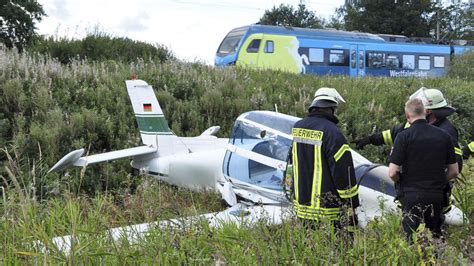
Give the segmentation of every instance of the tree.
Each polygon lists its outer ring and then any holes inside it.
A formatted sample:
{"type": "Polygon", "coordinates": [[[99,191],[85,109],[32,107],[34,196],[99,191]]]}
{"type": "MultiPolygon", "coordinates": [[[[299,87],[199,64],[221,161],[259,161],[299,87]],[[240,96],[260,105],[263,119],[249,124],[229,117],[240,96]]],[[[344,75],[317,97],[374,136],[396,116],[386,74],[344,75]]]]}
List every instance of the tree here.
{"type": "Polygon", "coordinates": [[[451,5],[447,7],[437,6],[435,8],[435,13],[432,20],[433,36],[440,42],[448,42],[451,40],[461,39],[468,40],[474,40],[474,4],[459,4],[457,5],[451,5]]]}
{"type": "Polygon", "coordinates": [[[322,28],[322,22],[320,18],[318,18],[315,12],[307,10],[306,5],[302,4],[298,5],[297,9],[290,5],[281,4],[279,7],[274,7],[270,10],[266,10],[259,22],[260,24],[269,25],[286,26],[308,28],[322,28]]]}
{"type": "Polygon", "coordinates": [[[360,0],[350,4],[346,4],[340,8],[339,13],[343,16],[344,24],[344,28],[351,31],[356,30],[364,32],[376,33],[395,34],[404,35],[408,37],[430,37],[431,25],[431,18],[433,14],[435,6],[430,0],[420,0],[416,1],[408,0],[360,0]]]}
{"type": "Polygon", "coordinates": [[[329,19],[324,22],[324,27],[326,28],[330,28],[338,30],[345,30],[345,23],[344,19],[345,13],[344,5],[343,7],[337,8],[334,14],[329,19]]]}
{"type": "Polygon", "coordinates": [[[5,44],[6,47],[10,48],[17,47],[20,52],[31,42],[36,34],[35,21],[41,21],[42,17],[46,15],[41,4],[40,4],[35,0],[0,0],[0,41],[5,44]]]}

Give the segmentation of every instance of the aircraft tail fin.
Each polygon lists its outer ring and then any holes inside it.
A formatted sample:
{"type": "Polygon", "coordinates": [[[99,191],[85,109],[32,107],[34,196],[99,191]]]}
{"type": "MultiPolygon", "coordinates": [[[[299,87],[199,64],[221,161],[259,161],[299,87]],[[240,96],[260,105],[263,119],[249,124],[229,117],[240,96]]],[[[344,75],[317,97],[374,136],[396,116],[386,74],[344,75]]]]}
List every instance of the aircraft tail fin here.
{"type": "Polygon", "coordinates": [[[144,81],[140,80],[127,80],[126,83],[127,89],[133,108],[143,144],[150,146],[166,145],[167,142],[159,141],[177,137],[172,132],[165,117],[153,90],[153,88],[144,81]]]}

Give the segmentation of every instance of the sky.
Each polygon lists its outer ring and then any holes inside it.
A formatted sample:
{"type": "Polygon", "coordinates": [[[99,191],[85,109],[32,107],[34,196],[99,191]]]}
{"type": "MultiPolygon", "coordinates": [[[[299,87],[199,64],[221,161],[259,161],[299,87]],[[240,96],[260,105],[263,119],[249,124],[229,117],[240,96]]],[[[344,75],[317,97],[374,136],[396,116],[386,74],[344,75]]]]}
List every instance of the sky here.
{"type": "MultiPolygon", "coordinates": [[[[241,0],[237,1],[225,0],[87,0],[39,0],[47,15],[37,26],[39,33],[44,35],[65,36],[72,38],[82,38],[88,33],[98,30],[119,37],[126,37],[136,40],[150,43],[163,45],[170,49],[178,59],[192,62],[197,61],[213,65],[216,50],[224,37],[231,29],[255,23],[262,17],[265,11],[283,3],[296,6],[300,1],[296,0],[281,1],[277,0],[241,0]]],[[[333,0],[329,1],[317,0],[305,0],[306,7],[322,18],[328,18],[334,13],[335,9],[343,4],[345,0],[333,0]]]]}

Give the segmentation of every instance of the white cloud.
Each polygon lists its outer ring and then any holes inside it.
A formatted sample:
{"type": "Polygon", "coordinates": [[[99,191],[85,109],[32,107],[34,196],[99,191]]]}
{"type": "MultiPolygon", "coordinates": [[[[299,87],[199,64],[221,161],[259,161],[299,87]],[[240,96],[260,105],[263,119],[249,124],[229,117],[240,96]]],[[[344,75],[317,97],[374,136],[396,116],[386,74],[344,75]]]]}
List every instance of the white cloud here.
{"type": "Polygon", "coordinates": [[[136,32],[140,32],[145,30],[148,28],[147,24],[149,17],[147,13],[143,12],[133,17],[126,17],[122,18],[122,19],[118,25],[118,28],[127,31],[136,32]]]}
{"type": "Polygon", "coordinates": [[[52,3],[48,4],[43,4],[45,7],[45,12],[46,12],[48,16],[58,18],[56,19],[62,20],[66,20],[70,17],[70,13],[67,7],[67,0],[53,0],[52,3]]]}

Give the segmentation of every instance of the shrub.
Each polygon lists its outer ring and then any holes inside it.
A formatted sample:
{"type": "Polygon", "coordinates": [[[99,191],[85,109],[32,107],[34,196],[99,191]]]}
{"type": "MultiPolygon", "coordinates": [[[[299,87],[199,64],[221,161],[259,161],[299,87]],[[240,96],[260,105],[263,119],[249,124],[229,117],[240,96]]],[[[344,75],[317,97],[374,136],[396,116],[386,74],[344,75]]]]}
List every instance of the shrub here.
{"type": "Polygon", "coordinates": [[[463,54],[454,58],[448,70],[448,75],[453,78],[465,79],[468,80],[473,81],[474,79],[474,50],[469,51],[463,54]]]}
{"type": "Polygon", "coordinates": [[[73,39],[69,39],[65,37],[39,37],[27,50],[31,52],[35,52],[55,58],[64,64],[68,64],[76,60],[82,60],[87,59],[95,61],[104,61],[109,60],[111,64],[116,61],[125,62],[129,63],[138,59],[160,62],[164,62],[173,58],[171,51],[160,45],[155,45],[143,42],[137,41],[122,37],[114,37],[104,33],[90,33],[83,39],[79,40],[73,39]]]}

